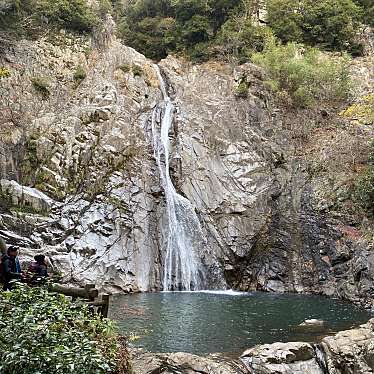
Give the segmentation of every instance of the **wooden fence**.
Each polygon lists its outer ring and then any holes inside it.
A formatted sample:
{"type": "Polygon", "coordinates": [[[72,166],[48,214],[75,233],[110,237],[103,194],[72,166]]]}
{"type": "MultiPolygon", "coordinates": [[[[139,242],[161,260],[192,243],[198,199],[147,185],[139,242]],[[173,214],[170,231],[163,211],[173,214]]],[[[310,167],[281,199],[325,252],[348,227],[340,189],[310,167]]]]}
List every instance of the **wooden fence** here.
{"type": "Polygon", "coordinates": [[[110,295],[104,294],[99,295],[98,289],[96,289],[95,284],[88,284],[83,287],[72,287],[54,283],[51,287],[51,290],[55,292],[60,293],[73,298],[73,300],[79,299],[83,299],[84,303],[90,306],[100,315],[105,318],[107,318],[109,309],[110,295]]]}

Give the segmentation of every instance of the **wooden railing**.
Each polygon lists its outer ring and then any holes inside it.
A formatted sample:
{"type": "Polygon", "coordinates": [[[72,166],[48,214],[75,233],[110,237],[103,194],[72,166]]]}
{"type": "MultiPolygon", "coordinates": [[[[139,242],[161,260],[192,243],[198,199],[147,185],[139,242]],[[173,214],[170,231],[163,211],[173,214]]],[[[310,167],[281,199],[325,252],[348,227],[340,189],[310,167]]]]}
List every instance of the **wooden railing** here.
{"type": "Polygon", "coordinates": [[[66,295],[72,297],[73,300],[79,299],[83,299],[84,303],[93,307],[96,313],[107,319],[108,316],[109,307],[110,299],[110,295],[104,294],[99,295],[98,289],[96,289],[95,284],[88,284],[83,287],[72,287],[54,283],[51,287],[52,291],[66,295]]]}

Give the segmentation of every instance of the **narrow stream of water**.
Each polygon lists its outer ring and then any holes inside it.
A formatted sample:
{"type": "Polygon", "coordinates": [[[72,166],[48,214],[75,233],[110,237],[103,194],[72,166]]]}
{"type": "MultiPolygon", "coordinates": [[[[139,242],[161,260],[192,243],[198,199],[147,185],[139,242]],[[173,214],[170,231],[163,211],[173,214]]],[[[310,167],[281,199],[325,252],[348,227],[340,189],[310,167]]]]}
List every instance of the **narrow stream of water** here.
{"type": "Polygon", "coordinates": [[[169,159],[170,147],[169,132],[172,125],[175,109],[173,104],[167,92],[166,86],[158,66],[154,64],[154,68],[157,74],[163,96],[163,101],[160,107],[156,106],[152,115],[152,128],[154,152],[161,178],[162,186],[165,192],[168,220],[164,235],[165,260],[164,267],[163,288],[165,291],[172,290],[198,290],[204,287],[204,272],[199,257],[196,243],[203,243],[204,239],[198,218],[195,213],[194,208],[188,200],[176,192],[170,176],[170,166],[169,159]],[[157,118],[161,108],[162,110],[161,128],[158,132],[157,123],[157,118]]]}
{"type": "Polygon", "coordinates": [[[255,345],[280,341],[302,341],[317,342],[321,337],[365,322],[370,318],[369,313],[346,302],[315,296],[283,294],[219,292],[169,292],[114,296],[111,308],[111,318],[117,321],[122,333],[139,337],[133,344],[153,352],[172,352],[181,351],[199,354],[218,352],[230,354],[240,354],[245,349],[255,345]],[[327,327],[315,331],[298,327],[301,322],[313,318],[327,321],[327,327]]]}

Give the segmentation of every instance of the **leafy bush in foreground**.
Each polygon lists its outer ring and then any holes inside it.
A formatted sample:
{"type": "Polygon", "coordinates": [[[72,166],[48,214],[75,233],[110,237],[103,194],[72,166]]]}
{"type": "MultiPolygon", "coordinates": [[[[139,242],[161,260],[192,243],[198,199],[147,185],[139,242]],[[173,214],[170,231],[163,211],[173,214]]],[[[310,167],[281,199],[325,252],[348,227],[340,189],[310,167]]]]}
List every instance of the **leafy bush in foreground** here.
{"type": "Polygon", "coordinates": [[[44,288],[31,288],[20,284],[11,292],[0,292],[0,372],[4,374],[18,374],[45,373],[64,374],[68,373],[83,374],[114,372],[119,347],[117,341],[117,337],[110,322],[91,315],[86,306],[79,306],[71,302],[62,295],[51,293],[44,288]]]}
{"type": "Polygon", "coordinates": [[[348,57],[330,57],[313,48],[306,48],[301,45],[290,43],[286,45],[278,45],[273,38],[267,44],[263,52],[254,54],[251,59],[259,65],[265,68],[269,76],[268,85],[283,98],[290,99],[294,105],[305,107],[312,106],[317,100],[339,100],[347,98],[350,92],[351,84],[348,68],[348,57]]]}

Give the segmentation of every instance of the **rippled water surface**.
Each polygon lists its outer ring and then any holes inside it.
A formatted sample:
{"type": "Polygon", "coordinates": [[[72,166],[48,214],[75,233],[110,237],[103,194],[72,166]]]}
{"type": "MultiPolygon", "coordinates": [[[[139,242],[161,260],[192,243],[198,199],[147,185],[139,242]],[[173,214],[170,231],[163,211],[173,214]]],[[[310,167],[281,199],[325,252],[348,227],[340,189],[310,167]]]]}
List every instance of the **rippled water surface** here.
{"type": "Polygon", "coordinates": [[[182,292],[148,293],[132,295],[120,295],[114,297],[111,304],[111,317],[118,322],[121,332],[136,337],[133,344],[153,352],[166,352],[181,351],[201,354],[215,352],[238,353],[253,345],[281,341],[318,341],[322,336],[366,322],[370,317],[368,313],[348,303],[316,296],[284,295],[261,293],[238,293],[229,291],[224,293],[216,292],[182,292]],[[307,331],[296,326],[303,321],[310,318],[322,319],[327,322],[327,328],[319,331],[307,331]]]}

